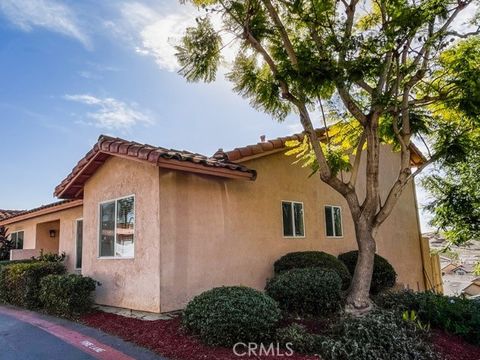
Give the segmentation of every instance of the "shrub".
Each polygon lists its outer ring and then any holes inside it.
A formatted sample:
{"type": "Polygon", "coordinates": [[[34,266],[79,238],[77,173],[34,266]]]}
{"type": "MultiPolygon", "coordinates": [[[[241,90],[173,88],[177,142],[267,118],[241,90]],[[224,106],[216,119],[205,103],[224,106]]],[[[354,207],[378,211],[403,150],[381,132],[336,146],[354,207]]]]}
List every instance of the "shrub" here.
{"type": "Polygon", "coordinates": [[[36,261],[55,262],[62,262],[64,261],[66,257],[66,253],[64,251],[60,254],[47,252],[45,254],[43,249],[41,249],[40,252],[39,256],[35,257],[32,257],[32,260],[36,261]]]}
{"type": "Polygon", "coordinates": [[[294,252],[286,254],[274,263],[274,271],[276,275],[292,269],[317,267],[318,268],[333,270],[339,275],[342,281],[342,289],[347,289],[351,281],[351,276],[346,266],[333,255],[318,251],[306,251],[304,252],[294,252]]]}
{"type": "Polygon", "coordinates": [[[36,261],[31,259],[26,259],[24,260],[6,260],[0,261],[0,270],[5,266],[14,264],[23,263],[30,263],[36,261]]]}
{"type": "MultiPolygon", "coordinates": [[[[373,294],[377,294],[382,291],[395,285],[397,275],[394,269],[390,263],[384,258],[377,254],[375,254],[374,263],[374,267],[373,272],[370,292],[373,294]]],[[[358,251],[351,251],[339,255],[338,259],[345,264],[352,277],[354,272],[357,261],[358,255],[358,251]]]]}
{"type": "Polygon", "coordinates": [[[281,313],[275,301],[261,292],[247,287],[233,286],[235,287],[218,287],[202,293],[189,302],[183,314],[183,323],[186,329],[192,333],[199,336],[204,343],[211,345],[231,346],[238,342],[258,342],[271,337],[277,323],[280,319],[281,313]]]}
{"type": "Polygon", "coordinates": [[[66,270],[64,266],[60,263],[36,262],[18,263],[5,266],[0,270],[0,299],[11,304],[28,308],[37,308],[41,305],[38,297],[40,288],[40,280],[45,276],[52,274],[64,274],[66,270]]]}
{"type": "Polygon", "coordinates": [[[401,315],[395,312],[381,311],[376,311],[361,317],[346,317],[338,324],[331,336],[323,338],[321,342],[321,354],[324,359],[346,360],[351,359],[361,360],[380,359],[402,360],[407,359],[428,360],[437,358],[431,346],[426,339],[426,333],[416,327],[413,323],[401,320],[401,315]]]}
{"type": "Polygon", "coordinates": [[[457,297],[449,297],[429,292],[424,292],[402,291],[400,292],[387,292],[378,296],[375,301],[380,306],[386,309],[392,309],[400,311],[415,311],[420,321],[428,323],[432,326],[446,331],[453,334],[457,335],[474,344],[480,345],[480,303],[465,298],[457,297]]]}
{"type": "Polygon", "coordinates": [[[72,274],[66,275],[48,275],[42,278],[40,282],[40,289],[39,298],[45,310],[52,314],[67,317],[73,317],[90,311],[93,303],[91,294],[96,288],[97,282],[89,277],[84,277],[80,275],[72,274]]]}
{"type": "Polygon", "coordinates": [[[283,311],[301,314],[308,314],[313,315],[326,314],[338,309],[341,302],[341,281],[336,272],[319,268],[306,268],[304,269],[293,269],[278,275],[268,281],[266,288],[266,293],[278,302],[283,311]]]}
{"type": "Polygon", "coordinates": [[[316,353],[321,350],[321,344],[323,337],[308,332],[305,326],[298,324],[294,323],[286,327],[277,330],[277,342],[286,348],[290,343],[290,347],[296,352],[306,354],[312,354],[316,353]]]}

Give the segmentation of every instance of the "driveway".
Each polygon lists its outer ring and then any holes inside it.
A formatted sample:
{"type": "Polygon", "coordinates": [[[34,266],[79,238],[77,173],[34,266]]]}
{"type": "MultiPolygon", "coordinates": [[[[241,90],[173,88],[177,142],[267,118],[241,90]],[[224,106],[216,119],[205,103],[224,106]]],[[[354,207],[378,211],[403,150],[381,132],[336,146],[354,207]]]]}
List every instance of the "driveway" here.
{"type": "Polygon", "coordinates": [[[92,360],[96,359],[105,360],[168,360],[149,351],[97,330],[73,322],[7,306],[0,306],[0,360],[66,360],[92,360]]]}

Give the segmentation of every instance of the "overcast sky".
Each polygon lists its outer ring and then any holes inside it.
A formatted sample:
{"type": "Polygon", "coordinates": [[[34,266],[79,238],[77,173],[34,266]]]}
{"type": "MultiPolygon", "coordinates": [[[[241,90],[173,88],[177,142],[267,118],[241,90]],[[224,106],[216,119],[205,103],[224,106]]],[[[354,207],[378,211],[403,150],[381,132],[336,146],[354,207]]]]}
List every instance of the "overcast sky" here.
{"type": "MultiPolygon", "coordinates": [[[[213,84],[189,84],[175,72],[178,68],[173,47],[186,27],[194,22],[197,9],[179,4],[178,0],[150,1],[104,1],[93,0],[71,1],[47,0],[0,0],[0,102],[1,144],[0,209],[25,209],[54,201],[52,194],[54,188],[93,145],[100,134],[107,134],[170,148],[183,149],[210,155],[220,148],[228,149],[257,142],[263,133],[269,138],[287,135],[300,130],[297,119],[293,117],[280,124],[264,114],[253,110],[247,102],[231,91],[231,85],[221,77],[213,84]]],[[[420,202],[424,202],[424,194],[420,193],[420,202]]]]}

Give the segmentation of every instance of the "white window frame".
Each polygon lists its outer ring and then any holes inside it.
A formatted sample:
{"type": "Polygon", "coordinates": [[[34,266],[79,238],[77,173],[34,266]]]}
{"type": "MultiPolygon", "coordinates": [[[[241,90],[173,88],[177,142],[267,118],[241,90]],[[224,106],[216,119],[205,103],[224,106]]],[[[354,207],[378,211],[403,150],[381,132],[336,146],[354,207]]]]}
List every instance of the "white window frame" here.
{"type": "Polygon", "coordinates": [[[303,202],[299,201],[285,200],[281,200],[281,207],[280,205],[282,224],[282,234],[283,238],[290,239],[297,238],[301,239],[306,237],[306,233],[305,214],[305,207],[303,202]],[[292,222],[293,236],[287,236],[284,234],[283,213],[283,203],[290,203],[292,208],[292,222]],[[301,204],[302,206],[302,219],[304,231],[303,230],[303,235],[295,235],[295,213],[293,209],[293,204],[301,204]]]}
{"type": "Polygon", "coordinates": [[[98,209],[97,220],[98,218],[97,240],[98,250],[97,255],[97,259],[104,260],[114,259],[117,260],[131,260],[135,258],[136,229],[137,212],[136,211],[136,198],[134,193],[130,195],[124,196],[113,199],[106,200],[99,203],[98,209]],[[130,198],[133,197],[134,201],[134,208],[135,220],[133,226],[134,241],[133,244],[133,256],[129,257],[109,256],[101,256],[100,252],[101,248],[100,243],[101,221],[100,217],[101,211],[101,206],[104,204],[114,202],[115,204],[115,211],[114,234],[114,254],[116,253],[115,248],[116,250],[117,243],[116,239],[117,233],[117,201],[124,199],[130,198]]]}
{"type": "MultiPolygon", "coordinates": [[[[79,219],[75,219],[75,235],[74,233],[75,239],[75,250],[74,269],[80,271],[81,271],[82,267],[78,268],[77,266],[78,254],[78,225],[79,221],[82,221],[82,227],[83,225],[83,218],[77,218],[79,219]]],[[[82,252],[83,250],[83,231],[82,229],[82,252]]],[[[82,263],[83,261],[83,256],[82,258],[82,263]]]]}
{"type": "MultiPolygon", "coordinates": [[[[20,250],[24,249],[25,235],[25,231],[23,230],[17,230],[15,231],[9,233],[11,234],[8,234],[9,238],[10,241],[12,239],[12,235],[15,234],[19,234],[17,233],[23,232],[24,237],[23,240],[22,249],[18,249],[16,248],[11,250],[20,250]]],[[[17,242],[18,240],[18,235],[17,237],[17,242]]]]}
{"type": "Polygon", "coordinates": [[[344,238],[343,214],[343,210],[341,206],[337,205],[335,205],[325,204],[323,210],[324,208],[324,216],[325,232],[325,236],[328,238],[335,238],[340,239],[344,238]],[[327,233],[326,212],[326,208],[331,206],[332,210],[332,223],[334,235],[336,232],[335,230],[335,226],[334,213],[333,208],[337,208],[340,209],[340,223],[342,234],[341,236],[333,235],[334,236],[329,236],[327,233]]]}

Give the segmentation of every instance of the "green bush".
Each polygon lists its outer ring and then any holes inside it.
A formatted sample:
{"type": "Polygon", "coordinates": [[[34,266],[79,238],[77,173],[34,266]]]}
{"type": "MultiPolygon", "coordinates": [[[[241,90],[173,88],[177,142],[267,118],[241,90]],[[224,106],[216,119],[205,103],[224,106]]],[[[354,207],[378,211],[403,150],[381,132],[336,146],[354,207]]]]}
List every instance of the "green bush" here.
{"type": "Polygon", "coordinates": [[[80,275],[72,274],[66,275],[48,275],[42,278],[40,282],[40,289],[39,298],[45,310],[52,314],[67,317],[73,317],[90,311],[93,303],[91,294],[96,288],[97,282],[89,277],[84,277],[80,275]]]}
{"type": "MultiPolygon", "coordinates": [[[[384,258],[377,254],[375,254],[374,263],[374,267],[373,272],[370,292],[373,294],[377,294],[384,290],[395,286],[397,274],[391,264],[384,258]]],[[[338,259],[345,264],[352,277],[354,272],[357,261],[358,255],[358,251],[351,251],[339,255],[338,259]]]]}
{"type": "Polygon", "coordinates": [[[2,267],[0,271],[0,300],[15,305],[32,309],[40,307],[41,304],[39,300],[40,282],[43,277],[52,274],[64,274],[66,270],[63,264],[59,263],[39,262],[31,262],[29,263],[20,263],[12,264],[2,267]]]}
{"type": "Polygon", "coordinates": [[[315,251],[306,251],[302,252],[294,252],[286,254],[274,263],[274,271],[276,275],[283,273],[292,269],[305,268],[311,268],[313,267],[331,270],[335,271],[340,277],[342,281],[342,289],[346,289],[349,287],[351,280],[351,276],[346,266],[334,256],[325,252],[315,251]]]}
{"type": "Polygon", "coordinates": [[[438,358],[426,338],[427,334],[418,328],[411,322],[404,321],[399,313],[386,311],[376,311],[361,317],[346,317],[340,322],[329,337],[324,337],[321,342],[321,349],[320,353],[324,359],[347,360],[351,359],[362,360],[380,359],[401,360],[407,359],[428,360],[438,358]]]}
{"type": "Polygon", "coordinates": [[[386,309],[394,309],[400,311],[415,310],[420,321],[428,323],[433,327],[441,329],[453,334],[457,335],[474,344],[480,345],[480,303],[465,298],[457,297],[449,297],[429,292],[400,291],[402,292],[387,292],[378,296],[375,300],[378,305],[386,309]]]}
{"type": "Polygon", "coordinates": [[[202,293],[189,302],[183,314],[183,323],[186,329],[192,333],[199,336],[204,343],[214,346],[231,346],[238,342],[258,342],[271,338],[277,323],[280,319],[281,313],[276,302],[262,292],[246,287],[233,286],[235,287],[218,287],[202,293]]]}
{"type": "Polygon", "coordinates": [[[316,315],[331,313],[340,307],[341,301],[341,280],[336,272],[319,268],[305,268],[303,269],[293,269],[278,275],[267,282],[266,293],[278,302],[282,310],[292,313],[316,315]]]}
{"type": "Polygon", "coordinates": [[[28,263],[35,262],[35,260],[30,259],[26,259],[24,260],[6,260],[0,261],[0,270],[5,266],[10,265],[22,263],[28,263]]]}
{"type": "Polygon", "coordinates": [[[323,337],[318,335],[309,333],[305,326],[298,324],[294,323],[286,327],[277,330],[277,339],[278,343],[284,347],[290,347],[296,352],[306,354],[315,354],[321,350],[321,344],[323,337]]]}

